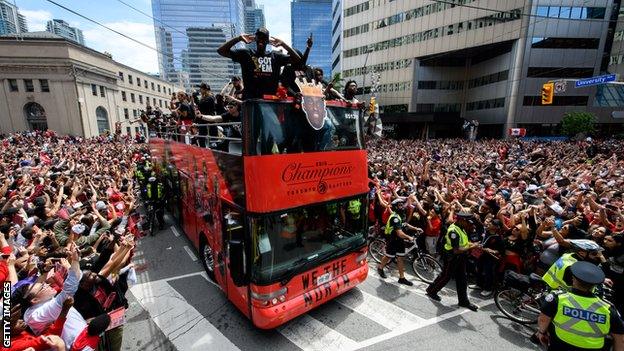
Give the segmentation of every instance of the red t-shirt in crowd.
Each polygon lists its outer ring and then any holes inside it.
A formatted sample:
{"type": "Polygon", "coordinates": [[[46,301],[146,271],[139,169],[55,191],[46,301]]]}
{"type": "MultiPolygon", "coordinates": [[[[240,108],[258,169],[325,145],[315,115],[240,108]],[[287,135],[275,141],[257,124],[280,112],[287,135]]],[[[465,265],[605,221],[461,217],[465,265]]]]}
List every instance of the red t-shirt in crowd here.
{"type": "Polygon", "coordinates": [[[427,226],[426,225],[425,231],[425,235],[431,237],[436,237],[440,235],[441,227],[441,223],[442,225],[441,219],[438,217],[434,217],[429,220],[431,227],[427,226]]]}

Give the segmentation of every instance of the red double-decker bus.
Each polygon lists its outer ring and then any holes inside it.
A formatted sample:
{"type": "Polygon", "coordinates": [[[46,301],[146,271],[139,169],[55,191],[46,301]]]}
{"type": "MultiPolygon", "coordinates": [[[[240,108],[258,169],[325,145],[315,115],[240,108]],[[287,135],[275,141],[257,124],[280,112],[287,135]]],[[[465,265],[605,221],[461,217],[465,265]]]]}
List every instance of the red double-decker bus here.
{"type": "Polygon", "coordinates": [[[197,250],[208,274],[221,288],[231,302],[259,328],[274,328],[346,292],[365,280],[368,274],[366,237],[368,174],[363,136],[363,124],[360,110],[339,102],[328,102],[323,126],[319,131],[312,128],[291,101],[250,100],[243,103],[240,123],[211,124],[209,128],[236,129],[242,137],[209,137],[208,144],[214,148],[202,148],[177,141],[185,138],[150,138],[152,158],[163,165],[171,186],[175,189],[171,195],[172,211],[186,234],[197,250]]]}

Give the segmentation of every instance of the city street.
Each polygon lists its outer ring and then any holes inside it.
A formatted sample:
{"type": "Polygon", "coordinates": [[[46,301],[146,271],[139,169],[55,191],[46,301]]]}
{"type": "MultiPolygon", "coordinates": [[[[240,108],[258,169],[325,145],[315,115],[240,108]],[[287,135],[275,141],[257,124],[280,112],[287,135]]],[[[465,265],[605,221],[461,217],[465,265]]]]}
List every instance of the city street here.
{"type": "Polygon", "coordinates": [[[207,279],[197,255],[178,227],[168,227],[153,237],[146,237],[140,240],[134,262],[137,266],[139,283],[132,287],[128,297],[131,305],[127,313],[128,322],[124,330],[124,350],[342,350],[447,350],[534,350],[538,348],[527,340],[532,330],[503,318],[494,304],[493,299],[483,300],[473,296],[471,300],[481,307],[477,313],[456,306],[455,292],[448,288],[441,292],[442,303],[431,302],[424,294],[426,285],[413,276],[407,277],[415,283],[414,287],[406,287],[396,283],[396,270],[393,278],[381,279],[372,268],[366,281],[346,294],[272,331],[258,330],[227,300],[217,286],[207,279]]]}

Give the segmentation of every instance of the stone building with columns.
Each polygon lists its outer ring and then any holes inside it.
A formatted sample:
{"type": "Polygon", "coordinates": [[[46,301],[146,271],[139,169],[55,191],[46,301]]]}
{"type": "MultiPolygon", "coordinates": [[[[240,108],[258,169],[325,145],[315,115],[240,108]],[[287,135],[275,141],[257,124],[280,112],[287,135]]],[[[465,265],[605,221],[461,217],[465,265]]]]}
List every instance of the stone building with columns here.
{"type": "Polygon", "coordinates": [[[134,121],[147,106],[157,107],[167,114],[171,93],[182,89],[166,81],[114,61],[111,55],[96,51],[48,32],[23,33],[18,39],[14,36],[0,36],[0,133],[6,133],[37,129],[41,130],[50,129],[59,133],[88,137],[96,136],[108,131],[114,131],[116,122],[121,122],[122,133],[133,135],[140,130],[140,125],[134,121]]]}

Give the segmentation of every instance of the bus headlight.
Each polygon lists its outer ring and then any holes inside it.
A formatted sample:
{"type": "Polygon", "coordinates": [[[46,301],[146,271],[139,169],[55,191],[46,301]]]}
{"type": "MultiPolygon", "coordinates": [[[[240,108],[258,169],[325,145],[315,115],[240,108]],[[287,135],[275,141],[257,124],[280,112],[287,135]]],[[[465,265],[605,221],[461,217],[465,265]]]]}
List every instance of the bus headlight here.
{"type": "Polygon", "coordinates": [[[365,250],[365,252],[356,257],[356,263],[362,265],[366,264],[367,253],[365,250]]]}

